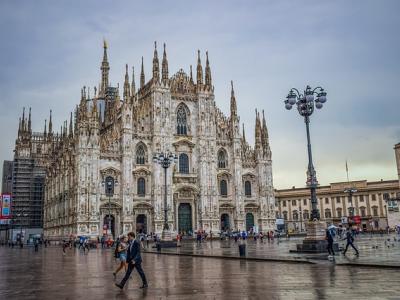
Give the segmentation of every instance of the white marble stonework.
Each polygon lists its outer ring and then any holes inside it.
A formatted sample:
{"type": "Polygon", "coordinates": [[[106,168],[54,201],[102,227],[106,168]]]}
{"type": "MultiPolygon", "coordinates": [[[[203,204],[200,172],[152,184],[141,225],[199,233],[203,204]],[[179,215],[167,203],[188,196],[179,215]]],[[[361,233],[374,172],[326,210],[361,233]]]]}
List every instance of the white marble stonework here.
{"type": "Polygon", "coordinates": [[[211,70],[207,53],[204,72],[199,52],[194,80],[191,67],[188,75],[181,68],[174,76],[169,76],[165,44],[160,68],[157,49],[153,52],[152,78],[146,83],[143,62],[140,77],[140,84],[138,90],[134,80],[130,81],[127,66],[123,87],[111,87],[109,83],[109,64],[106,43],[101,68],[101,82],[98,89],[83,88],[80,102],[69,125],[65,124],[62,133],[57,135],[49,128],[46,134],[52,138],[48,157],[44,215],[44,233],[50,237],[66,237],[70,235],[86,235],[94,237],[103,235],[103,227],[109,213],[112,217],[114,235],[125,233],[132,230],[161,233],[164,220],[164,170],[152,160],[154,153],[170,151],[179,157],[179,162],[169,168],[167,174],[167,196],[169,225],[174,235],[179,231],[189,233],[201,228],[207,231],[214,231],[253,228],[263,231],[275,229],[275,203],[273,187],[271,151],[265,117],[256,111],[255,126],[255,146],[250,146],[241,130],[233,86],[231,86],[230,115],[226,116],[217,108],[211,76],[211,70]],[[113,197],[107,197],[102,183],[110,176],[116,182],[113,197]]]}

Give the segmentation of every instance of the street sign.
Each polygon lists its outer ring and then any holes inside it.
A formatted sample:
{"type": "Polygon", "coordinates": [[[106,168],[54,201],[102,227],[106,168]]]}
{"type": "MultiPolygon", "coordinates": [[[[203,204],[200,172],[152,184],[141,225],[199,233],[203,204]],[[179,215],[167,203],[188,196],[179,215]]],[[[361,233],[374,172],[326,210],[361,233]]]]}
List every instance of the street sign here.
{"type": "Polygon", "coordinates": [[[341,217],[341,223],[343,224],[347,224],[348,222],[348,218],[346,217],[341,217]]]}
{"type": "Polygon", "coordinates": [[[276,225],[284,225],[284,219],[282,218],[277,218],[276,221],[276,225]]]}

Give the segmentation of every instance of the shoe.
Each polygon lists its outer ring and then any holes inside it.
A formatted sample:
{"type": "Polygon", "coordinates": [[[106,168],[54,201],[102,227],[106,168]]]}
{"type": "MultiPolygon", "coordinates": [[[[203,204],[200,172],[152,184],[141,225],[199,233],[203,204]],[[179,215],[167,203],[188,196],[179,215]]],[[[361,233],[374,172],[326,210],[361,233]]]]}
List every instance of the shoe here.
{"type": "Polygon", "coordinates": [[[146,284],[144,284],[139,288],[143,289],[148,287],[148,286],[147,282],[146,284]]]}
{"type": "Polygon", "coordinates": [[[359,256],[359,252],[358,253],[357,251],[356,256],[359,256]]]}
{"type": "Polygon", "coordinates": [[[123,286],[121,284],[115,283],[115,287],[116,286],[122,290],[123,288],[123,286]]]}
{"type": "Polygon", "coordinates": [[[114,279],[116,279],[116,273],[114,271],[113,274],[114,279]]]}

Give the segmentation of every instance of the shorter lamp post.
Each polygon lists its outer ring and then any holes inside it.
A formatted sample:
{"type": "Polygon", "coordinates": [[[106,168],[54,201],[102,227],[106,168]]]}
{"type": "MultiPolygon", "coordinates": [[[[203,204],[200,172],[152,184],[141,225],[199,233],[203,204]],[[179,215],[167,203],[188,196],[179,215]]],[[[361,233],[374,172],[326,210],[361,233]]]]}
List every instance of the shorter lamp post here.
{"type": "Polygon", "coordinates": [[[350,221],[353,222],[354,213],[354,209],[352,201],[352,198],[353,194],[357,192],[357,189],[352,187],[348,188],[343,191],[348,194],[350,206],[348,210],[349,210],[349,213],[348,224],[351,225],[350,221]]]}
{"type": "Polygon", "coordinates": [[[165,239],[171,240],[171,237],[169,233],[168,216],[167,195],[167,169],[169,168],[172,163],[176,163],[178,158],[175,154],[170,153],[172,152],[168,152],[164,153],[158,153],[154,154],[153,159],[154,163],[157,163],[161,165],[161,166],[164,170],[164,223],[163,228],[162,237],[165,241],[165,239]]]}
{"type": "Polygon", "coordinates": [[[22,230],[22,217],[26,218],[28,215],[23,209],[22,212],[15,215],[18,217],[20,224],[20,244],[21,248],[23,247],[22,230]]]}
{"type": "Polygon", "coordinates": [[[111,228],[111,197],[113,197],[114,193],[114,187],[118,186],[118,180],[114,180],[114,178],[110,176],[107,176],[103,182],[102,180],[102,186],[105,187],[105,193],[108,198],[108,211],[109,209],[108,218],[108,228],[110,231],[111,236],[114,238],[111,228]]]}

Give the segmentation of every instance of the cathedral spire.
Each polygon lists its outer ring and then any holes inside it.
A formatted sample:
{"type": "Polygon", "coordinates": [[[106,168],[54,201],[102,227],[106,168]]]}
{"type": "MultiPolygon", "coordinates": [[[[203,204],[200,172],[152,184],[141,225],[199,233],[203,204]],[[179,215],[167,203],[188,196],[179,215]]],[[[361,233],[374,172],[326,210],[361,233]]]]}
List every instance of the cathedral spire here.
{"type": "Polygon", "coordinates": [[[142,89],[144,87],[145,83],[144,65],[143,60],[143,55],[142,57],[141,68],[140,83],[140,89],[142,89]]]}
{"type": "Polygon", "coordinates": [[[261,126],[260,121],[259,114],[256,108],[256,116],[255,133],[255,150],[258,151],[260,150],[262,145],[261,144],[261,126]]]}
{"type": "Polygon", "coordinates": [[[243,142],[245,143],[246,142],[245,131],[245,127],[243,122],[242,127],[242,134],[243,142]]]}
{"type": "Polygon", "coordinates": [[[197,85],[202,85],[203,83],[203,72],[201,63],[200,54],[200,50],[198,50],[198,54],[197,69],[197,85]]]}
{"type": "Polygon", "coordinates": [[[31,106],[29,109],[28,125],[28,132],[31,133],[31,106]]]}
{"type": "Polygon", "coordinates": [[[19,123],[18,132],[18,136],[20,136],[22,128],[21,127],[21,117],[19,117],[19,123]]]}
{"type": "Polygon", "coordinates": [[[210,86],[212,85],[211,70],[209,63],[208,52],[207,50],[206,52],[206,59],[205,76],[205,85],[210,86]]]}
{"type": "Polygon", "coordinates": [[[21,130],[24,131],[25,131],[25,126],[26,128],[25,123],[25,107],[23,107],[23,113],[22,117],[21,130]]]}
{"type": "Polygon", "coordinates": [[[100,68],[102,73],[101,87],[99,92],[104,98],[106,91],[106,90],[109,84],[109,71],[110,69],[107,55],[107,51],[108,45],[107,47],[107,43],[104,39],[103,50],[104,48],[103,59],[103,60],[100,68]]]}
{"type": "Polygon", "coordinates": [[[134,96],[136,92],[135,89],[136,91],[135,84],[134,69],[133,65],[132,68],[132,76],[131,91],[131,95],[134,96]]]}
{"type": "Polygon", "coordinates": [[[49,125],[49,135],[52,135],[52,110],[50,110],[49,125]]]}
{"type": "Polygon", "coordinates": [[[126,69],[124,85],[123,98],[125,102],[128,102],[130,97],[130,86],[129,81],[128,68],[128,64],[126,64],[126,69]]]}
{"type": "Polygon", "coordinates": [[[46,139],[47,133],[47,119],[45,119],[44,130],[44,136],[46,139]]]}
{"type": "Polygon", "coordinates": [[[230,103],[231,117],[236,117],[237,115],[237,107],[236,100],[234,92],[233,81],[231,81],[231,96],[230,103]]]}
{"type": "Polygon", "coordinates": [[[153,65],[153,81],[158,82],[160,77],[159,64],[158,54],[157,49],[157,44],[155,40],[154,44],[154,48],[153,65]]]}
{"type": "Polygon", "coordinates": [[[164,43],[163,45],[164,49],[163,53],[162,68],[162,79],[165,83],[166,80],[168,80],[168,63],[166,51],[166,44],[164,43]]]}
{"type": "Polygon", "coordinates": [[[262,112],[263,116],[262,125],[262,133],[261,138],[262,136],[262,142],[263,150],[265,155],[268,156],[269,151],[270,153],[269,146],[269,139],[268,130],[266,124],[265,116],[264,113],[264,109],[262,112]]]}
{"type": "Polygon", "coordinates": [[[69,137],[72,138],[73,136],[73,115],[71,111],[70,115],[70,119],[69,130],[69,137]]]}
{"type": "Polygon", "coordinates": [[[192,65],[190,65],[190,82],[193,83],[193,78],[192,69],[192,65]]]}

